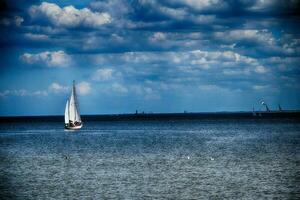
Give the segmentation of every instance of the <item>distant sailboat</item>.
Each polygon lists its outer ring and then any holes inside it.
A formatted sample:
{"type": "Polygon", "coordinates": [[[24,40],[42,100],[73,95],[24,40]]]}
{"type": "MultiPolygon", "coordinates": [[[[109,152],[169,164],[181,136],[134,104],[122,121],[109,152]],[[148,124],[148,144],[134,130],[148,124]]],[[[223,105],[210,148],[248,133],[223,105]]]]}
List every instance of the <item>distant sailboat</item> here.
{"type": "Polygon", "coordinates": [[[282,112],[283,111],[281,106],[282,105],[278,104],[278,108],[279,112],[282,112]]]}
{"type": "Polygon", "coordinates": [[[270,110],[267,104],[263,101],[260,103],[266,107],[266,111],[269,112],[270,112],[270,110]]]}
{"type": "Polygon", "coordinates": [[[75,81],[73,81],[73,83],[72,92],[70,97],[67,101],[65,109],[65,128],[67,129],[71,129],[76,130],[74,129],[79,129],[82,127],[82,123],[81,118],[79,112],[77,101],[76,90],[75,85],[75,81]]]}

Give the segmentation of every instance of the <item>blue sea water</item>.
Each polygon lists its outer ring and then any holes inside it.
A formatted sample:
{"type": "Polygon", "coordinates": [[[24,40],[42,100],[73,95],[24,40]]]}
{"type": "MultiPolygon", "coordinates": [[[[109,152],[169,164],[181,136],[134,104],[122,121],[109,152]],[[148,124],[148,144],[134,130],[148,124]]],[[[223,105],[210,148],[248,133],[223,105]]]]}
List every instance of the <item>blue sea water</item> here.
{"type": "Polygon", "coordinates": [[[62,123],[55,122],[45,123],[8,123],[0,125],[0,191],[1,199],[171,199],[300,199],[300,126],[299,121],[283,119],[237,120],[220,120],[134,121],[86,122],[80,131],[65,131],[62,123]]]}

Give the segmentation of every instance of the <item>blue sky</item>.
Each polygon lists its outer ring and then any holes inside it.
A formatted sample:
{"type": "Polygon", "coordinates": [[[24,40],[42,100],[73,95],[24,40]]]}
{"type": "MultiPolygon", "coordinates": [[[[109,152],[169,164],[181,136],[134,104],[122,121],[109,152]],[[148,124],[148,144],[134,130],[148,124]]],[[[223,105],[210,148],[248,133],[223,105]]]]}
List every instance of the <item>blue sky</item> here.
{"type": "Polygon", "coordinates": [[[254,106],[257,110],[263,109],[259,101],[264,100],[271,109],[277,109],[279,102],[284,109],[300,109],[300,30],[299,26],[300,18],[300,1],[296,0],[173,0],[115,0],[107,1],[67,0],[49,1],[27,0],[5,1],[1,0],[0,39],[1,54],[0,83],[0,115],[50,115],[63,114],[65,102],[69,95],[72,80],[76,80],[79,95],[80,109],[82,114],[132,113],[136,110],[148,112],[173,112],[248,111],[254,106]]]}

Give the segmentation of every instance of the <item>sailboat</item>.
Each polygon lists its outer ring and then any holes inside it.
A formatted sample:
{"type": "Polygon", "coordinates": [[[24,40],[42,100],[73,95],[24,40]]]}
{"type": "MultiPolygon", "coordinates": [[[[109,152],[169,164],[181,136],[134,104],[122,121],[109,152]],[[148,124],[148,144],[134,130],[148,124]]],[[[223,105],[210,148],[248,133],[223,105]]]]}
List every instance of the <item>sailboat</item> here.
{"type": "Polygon", "coordinates": [[[71,95],[67,101],[66,103],[65,112],[65,128],[74,130],[79,129],[83,126],[79,112],[79,110],[77,100],[75,84],[75,81],[73,81],[73,85],[71,95]]]}

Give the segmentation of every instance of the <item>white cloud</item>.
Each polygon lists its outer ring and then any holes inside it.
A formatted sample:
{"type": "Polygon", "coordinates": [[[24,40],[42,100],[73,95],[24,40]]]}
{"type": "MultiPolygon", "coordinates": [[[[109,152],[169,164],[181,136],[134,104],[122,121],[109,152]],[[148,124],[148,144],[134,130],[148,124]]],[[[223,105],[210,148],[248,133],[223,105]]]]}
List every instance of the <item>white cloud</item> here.
{"type": "Polygon", "coordinates": [[[114,83],[112,86],[112,90],[117,92],[120,93],[127,93],[128,91],[128,90],[125,86],[118,83],[114,83]]]}
{"type": "Polygon", "coordinates": [[[98,69],[92,76],[92,80],[97,81],[107,81],[115,79],[120,78],[122,74],[120,73],[122,72],[117,72],[113,69],[109,68],[101,68],[103,69],[98,69]]]}
{"type": "Polygon", "coordinates": [[[184,9],[176,9],[163,6],[159,6],[161,7],[158,7],[159,11],[164,14],[170,17],[178,20],[182,20],[187,17],[187,13],[188,14],[184,9]]]}
{"type": "MultiPolygon", "coordinates": [[[[205,69],[209,75],[216,76],[217,74],[222,75],[250,75],[253,73],[263,74],[269,71],[263,64],[269,65],[265,61],[231,51],[214,51],[195,50],[191,51],[160,52],[128,52],[118,55],[117,57],[113,55],[97,55],[97,60],[103,65],[108,65],[112,63],[129,66],[121,70],[127,70],[125,75],[134,76],[145,76],[145,75],[161,73],[161,68],[159,66],[164,66],[164,75],[177,77],[182,75],[186,76],[189,75],[189,78],[197,76],[202,76],[205,69]]],[[[96,72],[93,78],[95,80],[112,79],[114,76],[112,71],[104,71],[100,70],[98,76],[96,72]]]]}
{"type": "MultiPolygon", "coordinates": [[[[29,90],[24,89],[14,90],[7,90],[0,92],[0,97],[15,96],[19,96],[23,97],[28,96],[46,96],[50,93],[55,94],[66,93],[70,92],[70,87],[62,85],[56,82],[54,82],[50,84],[47,90],[27,91],[29,90]]],[[[76,85],[76,89],[77,89],[79,95],[86,95],[90,93],[91,91],[91,87],[90,83],[83,81],[76,85]]]]}
{"type": "Polygon", "coordinates": [[[228,5],[222,0],[176,0],[176,1],[188,6],[194,9],[199,10],[206,10],[208,9],[217,10],[226,8],[228,5]]]}
{"type": "Polygon", "coordinates": [[[224,75],[234,76],[235,75],[248,75],[250,74],[250,70],[247,68],[243,69],[224,69],[223,72],[224,75]]]}
{"type": "Polygon", "coordinates": [[[32,93],[34,96],[47,96],[48,94],[48,92],[44,90],[39,90],[32,93]]]}
{"type": "Polygon", "coordinates": [[[254,85],[252,88],[255,90],[263,90],[268,88],[270,86],[266,85],[254,85]]]}
{"type": "Polygon", "coordinates": [[[259,65],[260,66],[256,66],[254,70],[256,73],[263,74],[269,71],[263,66],[259,65]]]}
{"type": "Polygon", "coordinates": [[[160,32],[155,32],[150,38],[151,41],[162,41],[166,39],[166,35],[164,33],[160,32]]]}
{"type": "MultiPolygon", "coordinates": [[[[225,63],[230,62],[230,64],[234,63],[238,64],[239,63],[243,63],[249,65],[256,65],[259,63],[256,59],[236,53],[232,51],[214,51],[192,50],[194,51],[174,52],[162,52],[158,53],[142,52],[132,52],[124,53],[120,58],[126,62],[133,63],[142,63],[165,62],[176,64],[184,65],[188,64],[193,65],[202,65],[207,64],[211,65],[219,63],[223,65],[225,63]]],[[[206,66],[205,69],[210,68],[206,66]]]]}
{"type": "Polygon", "coordinates": [[[40,90],[34,91],[32,92],[24,89],[21,89],[17,90],[6,90],[2,92],[0,92],[0,97],[14,96],[18,96],[22,97],[29,96],[39,96],[39,97],[43,96],[47,96],[48,94],[48,92],[44,90],[40,90]]]}
{"type": "Polygon", "coordinates": [[[81,82],[78,84],[77,85],[78,94],[82,95],[86,95],[90,93],[91,91],[91,87],[90,83],[84,81],[82,82],[81,82]]]}
{"type": "Polygon", "coordinates": [[[275,45],[275,39],[272,34],[268,30],[264,29],[263,30],[249,29],[240,29],[236,30],[232,30],[223,32],[217,32],[214,34],[216,38],[220,39],[221,40],[234,42],[237,41],[257,41],[255,42],[271,45],[275,45]]]}
{"type": "MultiPolygon", "coordinates": [[[[266,10],[264,9],[269,8],[273,6],[277,3],[278,3],[278,0],[256,0],[256,1],[252,7],[250,7],[250,10],[266,10]]],[[[286,1],[286,3],[289,3],[289,1],[286,1]]]]}
{"type": "Polygon", "coordinates": [[[27,33],[26,32],[25,37],[31,40],[37,41],[41,41],[46,40],[49,38],[47,35],[43,34],[37,34],[27,33]]]}
{"type": "Polygon", "coordinates": [[[49,91],[56,93],[67,92],[69,89],[69,87],[60,85],[60,84],[55,82],[53,83],[49,86],[49,91]]]}
{"type": "Polygon", "coordinates": [[[43,52],[35,54],[25,53],[20,57],[23,62],[30,64],[37,64],[44,65],[44,64],[49,67],[66,67],[70,65],[71,61],[71,60],[70,56],[63,51],[55,51],[51,52],[47,51],[45,52],[43,52]]]}
{"type": "Polygon", "coordinates": [[[149,87],[146,87],[144,88],[145,94],[144,98],[149,100],[154,99],[160,99],[160,96],[158,92],[149,87]]]}
{"type": "Polygon", "coordinates": [[[194,16],[193,19],[196,23],[201,24],[206,24],[211,23],[216,20],[216,16],[214,15],[196,15],[198,16],[194,16]]]}
{"type": "Polygon", "coordinates": [[[130,88],[130,90],[138,95],[143,97],[144,99],[149,100],[153,100],[160,99],[160,97],[159,92],[155,90],[151,87],[139,85],[131,85],[130,88]]]}
{"type": "Polygon", "coordinates": [[[62,8],[55,4],[51,3],[44,2],[38,6],[35,5],[30,7],[29,13],[32,18],[47,18],[52,24],[56,26],[63,27],[72,28],[80,26],[89,27],[95,27],[93,28],[99,27],[112,21],[111,17],[108,13],[92,12],[89,8],[77,9],[72,6],[67,6],[62,8]]]}

